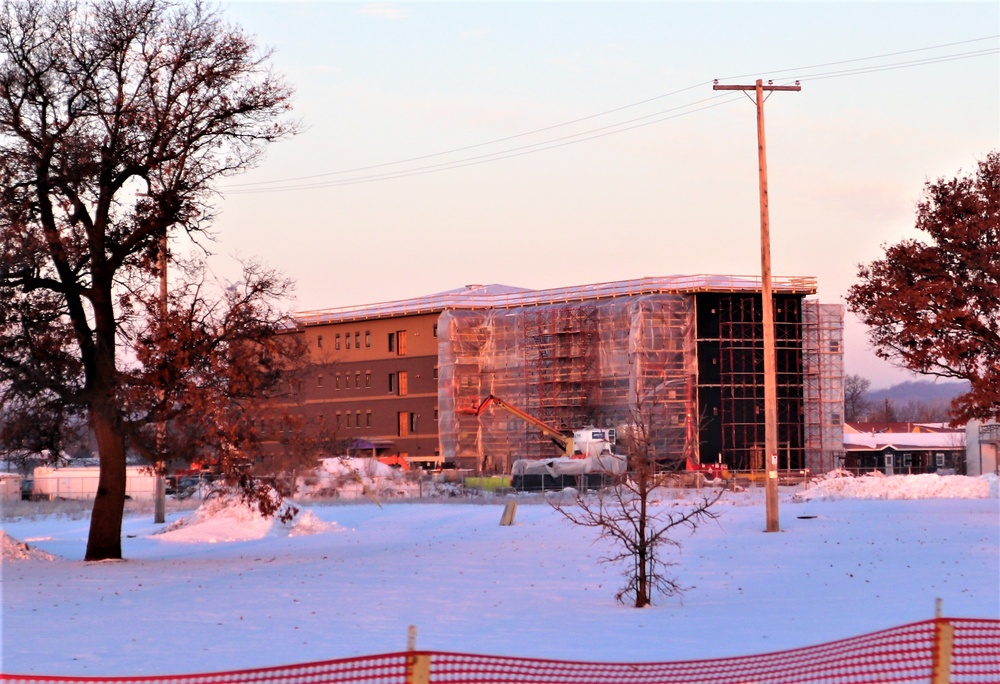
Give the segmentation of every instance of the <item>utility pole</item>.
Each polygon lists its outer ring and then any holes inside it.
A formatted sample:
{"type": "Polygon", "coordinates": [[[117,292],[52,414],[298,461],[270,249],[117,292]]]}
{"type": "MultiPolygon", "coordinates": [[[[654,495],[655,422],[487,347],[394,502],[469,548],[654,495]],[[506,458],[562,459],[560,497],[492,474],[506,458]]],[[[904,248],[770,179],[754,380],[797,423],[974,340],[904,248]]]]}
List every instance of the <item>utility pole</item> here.
{"type": "MultiPolygon", "coordinates": [[[[166,325],[168,312],[168,285],[167,278],[168,246],[166,228],[159,240],[158,266],[160,290],[159,313],[161,328],[166,325]]],[[[154,524],[160,524],[165,523],[165,505],[166,487],[165,476],[166,464],[165,459],[155,462],[155,487],[154,524]]],[[[163,453],[166,441],[166,423],[161,419],[157,425],[157,450],[161,459],[164,459],[163,453]]],[[[162,387],[159,391],[161,403],[166,393],[162,387]]]]}
{"type": "Polygon", "coordinates": [[[778,497],[778,454],[776,364],[775,339],[771,277],[770,242],[764,113],[764,93],[778,91],[800,91],[801,87],[797,80],[794,86],[774,86],[770,80],[765,86],[759,78],[754,85],[720,85],[716,79],[712,90],[755,91],[756,99],[760,200],[760,216],[762,279],[762,298],[764,365],[765,451],[766,485],[766,532],[779,532],[778,497]]]}

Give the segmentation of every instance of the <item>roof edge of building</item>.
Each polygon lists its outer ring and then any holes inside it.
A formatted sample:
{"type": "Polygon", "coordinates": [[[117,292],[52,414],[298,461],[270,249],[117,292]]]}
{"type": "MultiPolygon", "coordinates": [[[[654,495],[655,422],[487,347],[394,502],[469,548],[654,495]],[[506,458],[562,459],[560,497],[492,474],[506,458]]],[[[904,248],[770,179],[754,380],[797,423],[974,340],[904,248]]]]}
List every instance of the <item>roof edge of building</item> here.
{"type": "MultiPolygon", "coordinates": [[[[539,290],[534,290],[505,286],[487,286],[504,289],[489,291],[483,286],[473,286],[426,296],[387,302],[298,312],[293,315],[300,326],[310,326],[370,319],[409,316],[441,312],[451,309],[487,309],[512,308],[656,294],[690,294],[704,292],[759,292],[762,288],[760,276],[701,275],[672,275],[539,290]]],[[[809,276],[772,277],[772,292],[788,294],[814,295],[817,291],[816,278],[809,276]]]]}

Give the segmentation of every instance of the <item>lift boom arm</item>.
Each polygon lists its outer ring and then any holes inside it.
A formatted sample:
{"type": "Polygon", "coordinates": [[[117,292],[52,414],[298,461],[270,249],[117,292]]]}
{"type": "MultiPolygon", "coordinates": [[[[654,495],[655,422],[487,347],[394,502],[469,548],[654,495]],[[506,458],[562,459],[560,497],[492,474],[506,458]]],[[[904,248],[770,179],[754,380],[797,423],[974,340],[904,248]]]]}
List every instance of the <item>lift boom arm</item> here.
{"type": "Polygon", "coordinates": [[[491,394],[478,405],[468,409],[457,409],[457,412],[462,414],[480,416],[491,404],[532,425],[544,433],[557,446],[563,450],[565,456],[573,457],[575,449],[573,437],[564,435],[553,427],[491,394]]]}

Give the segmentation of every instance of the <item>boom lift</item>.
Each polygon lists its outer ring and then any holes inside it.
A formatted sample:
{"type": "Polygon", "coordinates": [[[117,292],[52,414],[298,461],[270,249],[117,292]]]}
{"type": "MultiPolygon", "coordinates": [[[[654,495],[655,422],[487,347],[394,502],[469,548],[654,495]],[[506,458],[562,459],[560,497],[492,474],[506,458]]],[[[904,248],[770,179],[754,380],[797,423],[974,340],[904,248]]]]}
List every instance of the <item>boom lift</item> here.
{"type": "Polygon", "coordinates": [[[456,408],[457,413],[479,417],[489,406],[494,405],[537,428],[551,440],[563,452],[561,457],[537,460],[519,459],[512,464],[512,485],[517,487],[517,482],[524,482],[527,477],[534,476],[540,480],[562,476],[603,475],[619,475],[625,472],[628,458],[615,452],[615,430],[587,427],[566,433],[561,432],[535,417],[491,394],[478,405],[467,409],[456,408]]]}
{"type": "MultiPolygon", "coordinates": [[[[537,428],[551,440],[563,453],[563,457],[534,462],[521,459],[514,462],[513,474],[543,472],[554,474],[578,474],[590,472],[620,473],[625,469],[627,458],[615,452],[616,434],[614,429],[605,430],[593,427],[589,427],[572,431],[561,432],[539,419],[491,394],[478,405],[466,409],[458,408],[455,412],[465,415],[479,416],[492,405],[503,410],[537,428]],[[567,463],[570,458],[577,463],[567,463]],[[579,463],[582,459],[588,463],[579,463]]],[[[728,480],[731,476],[726,465],[721,463],[701,463],[690,457],[686,461],[684,471],[700,473],[706,481],[728,480]]]]}
{"type": "Polygon", "coordinates": [[[455,409],[458,414],[480,416],[489,406],[494,405],[503,410],[537,428],[551,440],[562,452],[565,458],[582,459],[591,456],[598,456],[605,451],[613,453],[616,436],[614,428],[607,430],[591,427],[570,431],[562,432],[552,427],[543,421],[491,394],[478,405],[468,409],[455,409]]]}

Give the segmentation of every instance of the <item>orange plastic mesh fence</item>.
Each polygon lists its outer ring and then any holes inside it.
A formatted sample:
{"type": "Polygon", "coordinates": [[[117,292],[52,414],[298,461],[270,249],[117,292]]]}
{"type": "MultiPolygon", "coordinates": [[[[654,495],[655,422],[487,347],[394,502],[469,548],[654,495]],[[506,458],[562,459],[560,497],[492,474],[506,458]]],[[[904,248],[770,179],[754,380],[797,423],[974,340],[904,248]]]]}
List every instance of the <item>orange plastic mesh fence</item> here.
{"type": "Polygon", "coordinates": [[[942,680],[957,684],[1000,684],[1000,620],[950,618],[924,621],[827,644],[761,655],[668,663],[592,663],[421,651],[386,654],[281,667],[190,675],[133,677],[62,677],[3,675],[2,680],[11,684],[54,682],[117,684],[414,684],[674,684],[807,684],[922,683],[933,682],[945,624],[953,629],[950,654],[950,675],[942,680]],[[412,665],[418,660],[430,665],[426,669],[412,665]]]}

